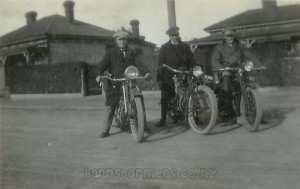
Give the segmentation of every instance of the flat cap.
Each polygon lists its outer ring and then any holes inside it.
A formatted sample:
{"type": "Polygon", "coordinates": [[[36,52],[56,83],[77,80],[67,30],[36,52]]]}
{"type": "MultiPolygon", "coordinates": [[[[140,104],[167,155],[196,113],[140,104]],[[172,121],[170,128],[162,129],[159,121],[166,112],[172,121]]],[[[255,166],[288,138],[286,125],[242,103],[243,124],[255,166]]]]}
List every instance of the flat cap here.
{"type": "Polygon", "coordinates": [[[179,32],[179,28],[176,26],[172,26],[174,27],[170,27],[166,32],[166,34],[171,35],[178,34],[179,32]]]}
{"type": "Polygon", "coordinates": [[[225,38],[227,36],[231,36],[231,37],[235,35],[235,31],[234,28],[230,27],[226,28],[223,30],[223,31],[225,38]]]}
{"type": "Polygon", "coordinates": [[[127,38],[129,34],[127,32],[123,31],[117,31],[113,36],[114,39],[127,38]]]}

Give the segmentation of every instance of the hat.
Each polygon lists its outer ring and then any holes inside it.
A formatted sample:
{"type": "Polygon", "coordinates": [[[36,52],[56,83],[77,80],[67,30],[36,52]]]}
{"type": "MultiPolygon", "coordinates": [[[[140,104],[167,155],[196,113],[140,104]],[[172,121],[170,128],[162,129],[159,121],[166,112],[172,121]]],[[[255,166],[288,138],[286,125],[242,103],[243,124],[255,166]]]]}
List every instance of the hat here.
{"type": "Polygon", "coordinates": [[[113,36],[114,39],[127,38],[129,34],[127,32],[123,31],[117,31],[113,36]]]}
{"type": "Polygon", "coordinates": [[[179,32],[179,28],[175,26],[171,27],[166,31],[166,34],[171,35],[169,36],[176,34],[180,33],[179,32]]]}
{"type": "Polygon", "coordinates": [[[235,35],[235,31],[234,28],[229,27],[229,28],[224,29],[223,32],[225,37],[229,36],[233,37],[235,35]]]}

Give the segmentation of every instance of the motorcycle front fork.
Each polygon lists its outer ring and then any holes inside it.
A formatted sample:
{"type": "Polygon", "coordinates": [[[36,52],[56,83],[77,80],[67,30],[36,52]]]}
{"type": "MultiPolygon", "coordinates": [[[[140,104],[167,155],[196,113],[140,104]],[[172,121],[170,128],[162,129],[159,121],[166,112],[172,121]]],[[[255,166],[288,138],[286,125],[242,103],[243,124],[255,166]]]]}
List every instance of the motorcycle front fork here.
{"type": "Polygon", "coordinates": [[[240,85],[240,89],[241,89],[240,93],[237,92],[238,99],[237,99],[236,103],[238,106],[237,105],[238,109],[237,107],[238,116],[242,115],[241,114],[240,110],[240,106],[241,98],[243,97],[245,108],[247,109],[248,104],[249,94],[246,88],[245,82],[244,80],[243,82],[241,77],[239,80],[240,85]]]}
{"type": "Polygon", "coordinates": [[[129,106],[128,105],[127,91],[128,91],[124,84],[122,86],[123,95],[120,97],[118,104],[119,102],[117,109],[115,113],[115,115],[117,119],[118,120],[120,120],[124,124],[126,123],[128,118],[127,117],[128,115],[131,111],[129,106]]]}

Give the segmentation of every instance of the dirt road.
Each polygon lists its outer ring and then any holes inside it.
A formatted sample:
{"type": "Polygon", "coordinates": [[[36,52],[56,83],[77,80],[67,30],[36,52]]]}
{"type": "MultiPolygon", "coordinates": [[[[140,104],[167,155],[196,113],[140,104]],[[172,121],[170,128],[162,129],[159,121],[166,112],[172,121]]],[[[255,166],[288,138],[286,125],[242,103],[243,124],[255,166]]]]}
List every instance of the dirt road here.
{"type": "Polygon", "coordinates": [[[0,189],[9,189],[62,188],[66,189],[77,188],[151,188],[155,189],[172,188],[189,188],[272,189],[281,188],[298,189],[300,185],[299,177],[300,169],[300,129],[299,125],[300,105],[299,89],[267,89],[262,91],[265,109],[264,118],[265,122],[256,133],[249,133],[245,128],[235,125],[227,127],[217,126],[213,131],[212,135],[204,136],[195,134],[184,122],[162,128],[155,128],[154,124],[159,120],[159,94],[155,93],[145,94],[148,123],[153,130],[153,134],[146,135],[143,143],[137,144],[133,141],[130,134],[122,132],[113,126],[110,137],[103,139],[98,138],[103,118],[103,96],[95,96],[83,98],[77,97],[43,98],[28,98],[16,97],[8,101],[0,101],[0,189]]]}

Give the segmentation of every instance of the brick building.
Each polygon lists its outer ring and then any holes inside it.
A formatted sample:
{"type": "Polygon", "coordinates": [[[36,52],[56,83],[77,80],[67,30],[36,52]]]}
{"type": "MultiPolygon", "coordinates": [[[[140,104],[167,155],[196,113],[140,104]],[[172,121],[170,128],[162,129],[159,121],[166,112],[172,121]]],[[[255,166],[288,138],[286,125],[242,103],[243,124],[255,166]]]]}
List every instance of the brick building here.
{"type": "MultiPolygon", "coordinates": [[[[74,7],[75,3],[72,1],[64,1],[65,12],[65,16],[58,15],[56,14],[37,19],[37,13],[34,11],[27,12],[25,15],[26,19],[26,25],[0,37],[0,55],[1,59],[0,72],[0,89],[3,95],[7,94],[7,88],[5,85],[12,82],[7,81],[10,77],[5,78],[5,68],[14,66],[19,67],[25,66],[50,65],[65,63],[83,62],[90,65],[98,63],[102,58],[106,50],[115,45],[112,39],[113,31],[74,19],[74,7]]],[[[132,20],[130,23],[132,27],[132,31],[129,40],[129,45],[137,50],[137,52],[144,55],[151,55],[155,49],[155,44],[145,41],[145,37],[139,35],[139,20],[132,20]]],[[[14,86],[7,86],[11,88],[14,86]]]]}
{"type": "Polygon", "coordinates": [[[212,51],[216,44],[220,43],[223,38],[222,31],[228,27],[233,27],[236,31],[237,38],[256,55],[263,65],[267,65],[267,70],[261,78],[260,83],[264,85],[300,85],[300,76],[299,78],[300,65],[300,5],[298,4],[283,6],[277,6],[276,0],[262,0],[262,8],[260,9],[249,10],[221,21],[203,29],[210,34],[209,36],[193,40],[188,42],[193,50],[198,61],[204,65],[209,73],[211,68],[210,62],[212,51]]]}

